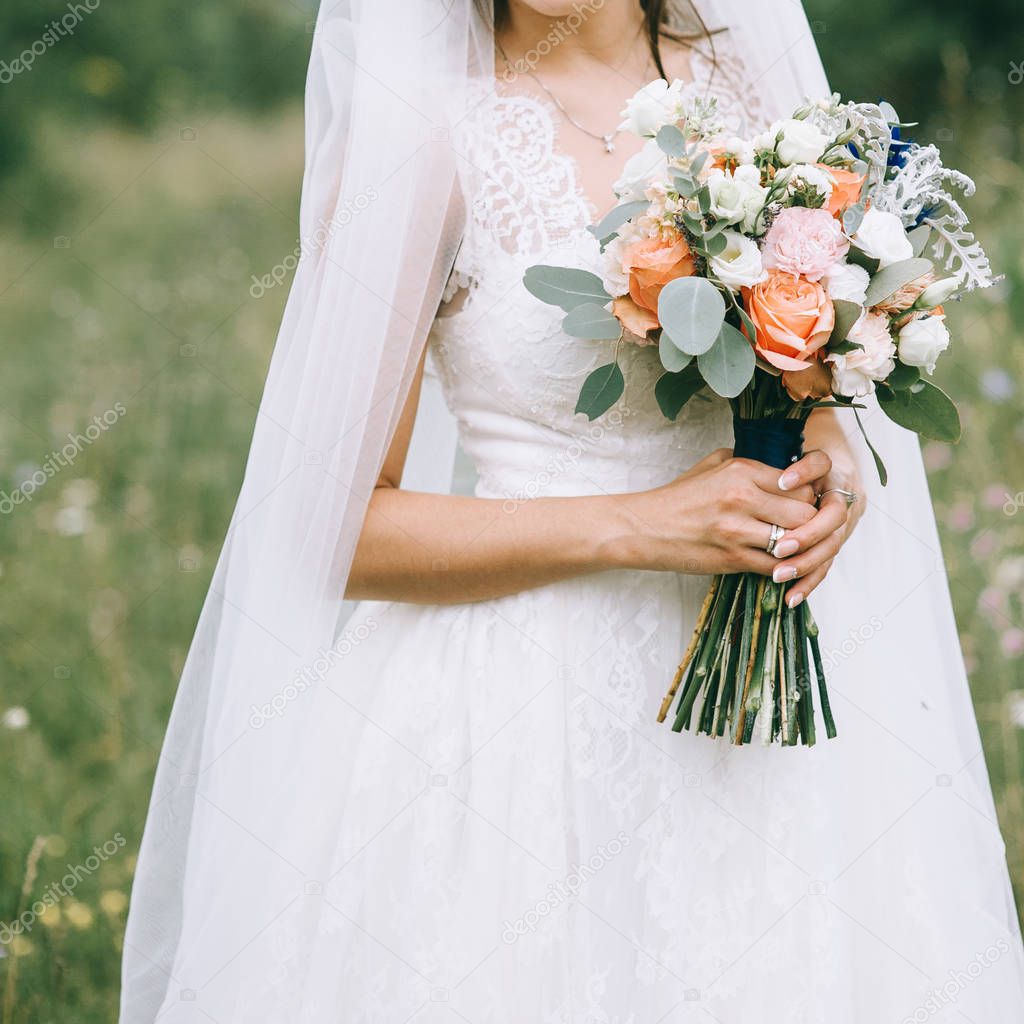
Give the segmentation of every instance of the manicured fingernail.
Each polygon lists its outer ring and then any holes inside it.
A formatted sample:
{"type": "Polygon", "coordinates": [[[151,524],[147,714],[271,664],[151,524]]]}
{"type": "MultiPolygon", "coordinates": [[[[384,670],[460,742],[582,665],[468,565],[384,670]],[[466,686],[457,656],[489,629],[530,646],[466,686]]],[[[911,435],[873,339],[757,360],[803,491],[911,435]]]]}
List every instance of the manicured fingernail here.
{"type": "Polygon", "coordinates": [[[773,572],[772,577],[774,582],[781,583],[789,581],[796,578],[798,574],[796,567],[792,566],[777,566],[773,572]]]}
{"type": "Polygon", "coordinates": [[[778,542],[775,547],[773,553],[778,558],[784,558],[796,552],[799,547],[799,542],[794,539],[785,539],[778,542]]]}
{"type": "Polygon", "coordinates": [[[798,480],[797,474],[787,471],[782,474],[779,479],[778,484],[779,489],[785,491],[797,484],[798,480]]]}
{"type": "Polygon", "coordinates": [[[803,595],[797,592],[789,594],[786,600],[787,606],[792,609],[798,606],[803,601],[803,595]]]}

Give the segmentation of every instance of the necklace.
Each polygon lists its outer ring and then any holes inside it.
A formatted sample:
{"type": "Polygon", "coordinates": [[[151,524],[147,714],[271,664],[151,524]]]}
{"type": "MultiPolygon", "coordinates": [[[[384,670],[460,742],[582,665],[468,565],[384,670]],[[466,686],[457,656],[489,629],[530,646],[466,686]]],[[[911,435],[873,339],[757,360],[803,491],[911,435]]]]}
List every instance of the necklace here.
{"type": "MultiPolygon", "coordinates": [[[[622,129],[618,127],[613,132],[607,133],[595,132],[589,129],[573,117],[555,94],[534,71],[531,67],[527,66],[526,72],[550,99],[567,121],[583,134],[602,143],[606,153],[615,153],[615,142],[622,129]]],[[[507,69],[512,75],[516,73],[501,44],[495,41],[500,54],[505,63],[507,69]]]]}
{"type": "Polygon", "coordinates": [[[528,74],[547,95],[568,122],[585,135],[603,143],[604,148],[607,153],[615,153],[615,141],[622,128],[617,127],[613,133],[600,133],[592,131],[583,125],[571,115],[559,99],[532,69],[528,69],[528,74]]]}

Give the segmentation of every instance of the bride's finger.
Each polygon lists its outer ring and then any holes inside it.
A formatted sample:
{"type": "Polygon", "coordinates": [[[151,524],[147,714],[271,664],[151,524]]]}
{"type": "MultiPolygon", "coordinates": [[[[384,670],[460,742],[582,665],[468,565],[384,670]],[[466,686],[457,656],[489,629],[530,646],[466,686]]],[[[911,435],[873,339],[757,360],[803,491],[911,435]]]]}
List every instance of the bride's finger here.
{"type": "Polygon", "coordinates": [[[811,594],[824,580],[833,563],[831,558],[805,577],[797,580],[788,588],[785,599],[788,607],[795,608],[811,594]]]}
{"type": "Polygon", "coordinates": [[[752,516],[764,525],[765,543],[772,524],[778,525],[788,532],[807,527],[820,513],[813,505],[793,498],[765,494],[760,497],[755,508],[751,509],[752,516]]]}
{"type": "Polygon", "coordinates": [[[808,452],[799,460],[784,470],[778,477],[777,486],[783,492],[790,492],[800,486],[810,484],[831,472],[832,462],[829,456],[821,449],[808,452]]]}
{"type": "Polygon", "coordinates": [[[746,460],[736,460],[747,465],[751,476],[758,489],[768,494],[781,495],[811,504],[816,502],[816,494],[814,486],[810,482],[803,484],[796,484],[792,487],[784,489],[779,486],[779,470],[763,464],[746,460]]]}
{"type": "Polygon", "coordinates": [[[781,583],[808,577],[821,565],[832,560],[841,548],[844,538],[844,532],[841,528],[835,530],[819,542],[794,557],[779,562],[772,574],[773,581],[781,583]]]}
{"type": "Polygon", "coordinates": [[[776,545],[775,554],[778,558],[787,558],[801,551],[809,554],[814,546],[845,526],[849,515],[848,507],[844,499],[836,494],[825,499],[816,513],[803,525],[794,529],[776,545]]]}

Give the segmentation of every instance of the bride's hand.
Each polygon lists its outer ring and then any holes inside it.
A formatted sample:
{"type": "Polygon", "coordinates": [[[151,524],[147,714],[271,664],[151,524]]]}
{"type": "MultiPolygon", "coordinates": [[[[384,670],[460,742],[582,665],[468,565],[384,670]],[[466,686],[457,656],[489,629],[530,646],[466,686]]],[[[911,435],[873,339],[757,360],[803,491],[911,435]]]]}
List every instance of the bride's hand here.
{"type": "MultiPolygon", "coordinates": [[[[750,571],[770,576],[780,561],[766,551],[774,523],[789,532],[808,528],[819,515],[815,507],[815,483],[827,477],[832,467],[830,458],[822,451],[813,451],[787,469],[788,488],[779,487],[780,471],[754,461],[733,458],[730,450],[720,448],[667,486],[629,496],[626,500],[631,522],[630,536],[624,544],[621,561],[630,567],[695,574],[711,574],[750,571]]],[[[817,552],[807,551],[807,571],[816,566],[817,552]]]]}
{"type": "MultiPolygon", "coordinates": [[[[786,534],[776,545],[775,556],[780,559],[772,574],[776,582],[794,581],[787,591],[786,602],[791,607],[797,607],[825,578],[835,557],[852,532],[864,511],[865,503],[859,478],[851,463],[845,470],[838,460],[822,478],[814,483],[816,493],[820,495],[817,514],[804,525],[786,534]],[[856,496],[848,500],[848,495],[856,496]]],[[[786,483],[790,469],[782,477],[786,483]]]]}

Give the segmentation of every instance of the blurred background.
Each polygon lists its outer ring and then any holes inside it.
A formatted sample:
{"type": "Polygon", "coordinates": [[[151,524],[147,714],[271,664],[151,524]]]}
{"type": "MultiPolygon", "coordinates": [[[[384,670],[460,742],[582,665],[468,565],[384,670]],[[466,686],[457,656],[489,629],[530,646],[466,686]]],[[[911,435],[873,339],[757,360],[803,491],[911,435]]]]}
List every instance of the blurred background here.
{"type": "MultiPolygon", "coordinates": [[[[0,322],[4,331],[0,385],[0,922],[10,922],[58,881],[70,892],[20,936],[0,931],[1,1024],[98,1023],[116,1018],[120,945],[132,871],[158,749],[180,670],[238,488],[261,387],[298,249],[297,206],[302,164],[301,94],[315,8],[313,2],[249,0],[189,7],[151,0],[108,8],[103,1],[5,0],[0,17],[0,322]],[[19,488],[32,496],[14,508],[8,497],[19,488]]],[[[1024,202],[1024,16],[1017,0],[967,4],[945,0],[809,0],[807,8],[835,88],[857,98],[885,97],[979,185],[969,211],[1004,282],[950,314],[958,344],[938,372],[959,402],[966,431],[959,447],[925,446],[962,640],[1018,899],[1024,897],[1024,372],[1024,248],[1020,242],[1024,202]]]]}

